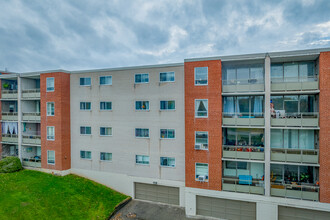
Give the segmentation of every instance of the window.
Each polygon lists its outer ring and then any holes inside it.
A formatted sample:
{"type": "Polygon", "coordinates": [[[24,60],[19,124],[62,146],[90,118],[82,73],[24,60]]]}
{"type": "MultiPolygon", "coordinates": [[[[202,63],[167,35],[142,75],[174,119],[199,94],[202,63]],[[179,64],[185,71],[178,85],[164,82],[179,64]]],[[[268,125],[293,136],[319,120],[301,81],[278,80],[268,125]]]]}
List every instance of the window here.
{"type": "Polygon", "coordinates": [[[277,63],[271,64],[271,78],[272,82],[276,83],[287,82],[301,82],[312,81],[317,80],[317,76],[315,72],[315,63],[314,61],[311,61],[307,62],[299,62],[281,63],[277,63]]]}
{"type": "Polygon", "coordinates": [[[260,84],[264,82],[264,71],[263,64],[250,64],[248,65],[223,65],[222,72],[223,72],[222,77],[223,85],[237,85],[260,84]]]}
{"type": "Polygon", "coordinates": [[[173,129],[160,129],[160,138],[163,139],[174,139],[175,137],[175,130],[173,129]]]}
{"type": "Polygon", "coordinates": [[[80,129],[80,134],[85,135],[91,135],[91,127],[87,126],[81,126],[80,129]]]}
{"type": "Polygon", "coordinates": [[[175,167],[175,158],[167,157],[160,157],[160,165],[164,167],[175,167]]]}
{"type": "Polygon", "coordinates": [[[223,141],[224,145],[231,146],[248,146],[263,147],[264,145],[263,141],[264,139],[264,134],[263,129],[259,129],[239,128],[224,128],[223,131],[223,141]]]}
{"type": "Polygon", "coordinates": [[[207,150],[208,148],[208,132],[202,131],[196,131],[195,134],[195,149],[200,149],[207,150]]]}
{"type": "Polygon", "coordinates": [[[318,115],[315,112],[317,108],[317,96],[315,95],[287,95],[285,96],[271,96],[271,101],[273,105],[275,111],[272,115],[272,116],[277,118],[288,117],[295,118],[300,117],[300,115],[311,117],[315,117],[318,115]]]}
{"type": "Polygon", "coordinates": [[[264,97],[262,96],[225,96],[227,97],[223,97],[223,113],[224,117],[230,117],[249,118],[261,118],[263,117],[264,105],[264,97]]]}
{"type": "Polygon", "coordinates": [[[112,102],[100,102],[100,110],[112,110],[112,102]]]}
{"type": "Polygon", "coordinates": [[[135,104],[135,109],[138,110],[149,110],[149,101],[136,101],[135,104]]]}
{"type": "Polygon", "coordinates": [[[91,159],[91,151],[80,151],[80,158],[83,159],[91,159]]]}
{"type": "Polygon", "coordinates": [[[141,128],[136,128],[135,131],[135,136],[139,138],[149,138],[149,129],[141,128]]]}
{"type": "Polygon", "coordinates": [[[271,175],[271,181],[273,181],[277,183],[286,184],[293,184],[293,182],[298,183],[299,186],[300,184],[301,183],[308,183],[312,185],[316,184],[318,180],[318,175],[319,171],[317,167],[307,166],[286,165],[280,164],[271,164],[270,170],[271,170],[272,177],[271,175]]]}
{"type": "Polygon", "coordinates": [[[103,136],[112,136],[112,127],[100,127],[100,135],[103,136]]]}
{"type": "Polygon", "coordinates": [[[160,110],[175,110],[175,101],[171,100],[173,101],[160,101],[160,110]]]}
{"type": "Polygon", "coordinates": [[[160,82],[174,82],[175,80],[175,72],[161,72],[160,75],[160,82]]]}
{"type": "Polygon", "coordinates": [[[112,76],[101,76],[100,79],[100,85],[112,85],[112,76]]]}
{"type": "Polygon", "coordinates": [[[140,164],[147,165],[151,162],[149,162],[150,160],[149,156],[143,155],[136,155],[136,164],[140,164]]]}
{"type": "Polygon", "coordinates": [[[208,100],[195,100],[195,117],[206,118],[208,117],[208,100]]]}
{"type": "Polygon", "coordinates": [[[316,149],[317,149],[317,131],[311,130],[280,129],[271,129],[271,148],[300,149],[304,150],[305,149],[309,150],[316,149]]]}
{"type": "Polygon", "coordinates": [[[47,140],[54,140],[55,138],[55,127],[53,126],[48,126],[47,129],[47,140]]]}
{"type": "Polygon", "coordinates": [[[205,179],[208,180],[208,164],[202,163],[196,163],[195,168],[195,177],[197,180],[200,176],[204,176],[205,179]]]}
{"type": "Polygon", "coordinates": [[[55,151],[47,151],[47,163],[50,164],[55,164],[55,151]]]}
{"type": "Polygon", "coordinates": [[[55,91],[54,90],[54,77],[48,77],[50,78],[46,78],[46,88],[47,86],[46,91],[49,92],[55,91]]]}
{"type": "Polygon", "coordinates": [[[103,161],[112,161],[112,153],[101,152],[100,155],[100,160],[103,161]]]}
{"type": "Polygon", "coordinates": [[[80,79],[80,85],[83,86],[91,86],[91,78],[89,77],[83,77],[81,78],[80,79]]]}
{"type": "Polygon", "coordinates": [[[80,110],[91,110],[91,102],[80,102],[80,110]]]}
{"type": "Polygon", "coordinates": [[[208,83],[208,67],[195,67],[195,85],[207,85],[208,83]]]}
{"type": "Polygon", "coordinates": [[[47,116],[54,116],[54,110],[55,112],[54,104],[55,106],[54,102],[47,102],[47,116]]]}
{"type": "Polygon", "coordinates": [[[149,83],[149,74],[147,73],[143,73],[141,74],[135,74],[135,84],[144,83],[149,83]]]}

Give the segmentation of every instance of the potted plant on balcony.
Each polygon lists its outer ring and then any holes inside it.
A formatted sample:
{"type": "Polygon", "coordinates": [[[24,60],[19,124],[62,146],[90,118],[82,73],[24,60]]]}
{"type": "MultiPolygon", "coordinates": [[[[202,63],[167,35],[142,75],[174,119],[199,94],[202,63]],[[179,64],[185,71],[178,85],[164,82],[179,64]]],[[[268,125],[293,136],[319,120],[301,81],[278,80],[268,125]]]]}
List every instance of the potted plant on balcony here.
{"type": "Polygon", "coordinates": [[[3,88],[5,89],[9,89],[10,85],[8,82],[4,82],[6,83],[3,83],[3,88]]]}

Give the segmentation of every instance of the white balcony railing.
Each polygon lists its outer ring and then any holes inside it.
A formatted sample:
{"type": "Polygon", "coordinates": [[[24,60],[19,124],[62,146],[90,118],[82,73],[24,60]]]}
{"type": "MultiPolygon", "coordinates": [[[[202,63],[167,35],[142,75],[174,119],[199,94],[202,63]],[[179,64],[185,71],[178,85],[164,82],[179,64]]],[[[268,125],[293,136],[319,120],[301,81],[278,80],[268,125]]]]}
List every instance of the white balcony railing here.
{"type": "Polygon", "coordinates": [[[18,141],[18,135],[16,134],[2,134],[2,141],[4,142],[8,142],[17,143],[18,141]]]}
{"type": "Polygon", "coordinates": [[[301,183],[294,183],[290,184],[276,183],[272,182],[271,185],[271,195],[279,197],[292,198],[306,200],[318,201],[319,199],[319,186],[313,184],[301,183]]]}
{"type": "Polygon", "coordinates": [[[223,146],[223,153],[222,157],[225,158],[241,159],[252,160],[264,160],[264,147],[246,146],[225,146],[227,145],[223,146]]]}
{"type": "Polygon", "coordinates": [[[275,148],[271,148],[271,160],[274,161],[288,162],[301,163],[309,163],[318,164],[319,162],[319,150],[315,149],[291,149],[275,148]]]}
{"type": "Polygon", "coordinates": [[[18,119],[18,113],[16,112],[3,112],[1,113],[2,117],[1,119],[4,121],[17,121],[18,119]]]}
{"type": "Polygon", "coordinates": [[[31,135],[23,134],[22,137],[22,142],[25,144],[33,144],[40,145],[41,143],[41,136],[39,135],[31,135]]]}
{"type": "Polygon", "coordinates": [[[223,112],[223,125],[245,126],[264,126],[265,123],[264,118],[264,113],[262,112],[242,112],[236,113],[238,112],[223,112]]]}
{"type": "Polygon", "coordinates": [[[222,92],[227,93],[246,92],[260,92],[264,91],[264,79],[262,78],[258,79],[240,79],[226,80],[222,80],[222,92]]]}
{"type": "Polygon", "coordinates": [[[263,195],[264,193],[264,181],[262,180],[258,180],[244,181],[240,180],[237,178],[222,178],[222,190],[224,191],[239,192],[243,193],[256,194],[263,195]]]}
{"type": "Polygon", "coordinates": [[[275,110],[271,112],[271,126],[276,126],[285,127],[289,126],[298,127],[318,127],[319,125],[319,113],[317,112],[303,112],[297,113],[299,112],[292,113],[288,113],[284,111],[286,110],[275,110]]]}
{"type": "Polygon", "coordinates": [[[22,93],[22,98],[40,98],[40,89],[29,89],[27,90],[23,90],[22,93]]]}
{"type": "Polygon", "coordinates": [[[41,166],[41,159],[31,158],[23,158],[23,162],[22,165],[24,166],[31,167],[35,167],[40,168],[41,166]]]}
{"type": "Polygon", "coordinates": [[[25,121],[39,121],[41,120],[40,116],[40,112],[26,112],[22,113],[22,120],[25,121]]]}
{"type": "Polygon", "coordinates": [[[272,77],[271,80],[271,90],[275,92],[278,91],[293,91],[312,90],[317,90],[319,89],[318,76],[306,77],[308,76],[302,77],[282,77],[276,78],[272,77]]]}
{"type": "Polygon", "coordinates": [[[2,89],[1,92],[1,98],[4,99],[17,99],[18,95],[17,94],[17,90],[10,90],[2,89]]]}

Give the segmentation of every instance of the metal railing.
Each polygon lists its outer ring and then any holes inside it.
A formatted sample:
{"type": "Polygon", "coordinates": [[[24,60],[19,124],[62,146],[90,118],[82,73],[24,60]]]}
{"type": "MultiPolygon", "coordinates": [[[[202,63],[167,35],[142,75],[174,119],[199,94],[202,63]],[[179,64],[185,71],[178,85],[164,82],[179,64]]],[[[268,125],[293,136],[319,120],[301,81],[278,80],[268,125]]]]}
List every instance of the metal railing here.
{"type": "Polygon", "coordinates": [[[222,178],[222,189],[225,191],[239,192],[243,193],[256,194],[263,195],[264,193],[264,181],[260,179],[260,180],[255,179],[253,180],[245,180],[237,178],[222,178]]]}
{"type": "Polygon", "coordinates": [[[275,148],[271,148],[271,159],[274,161],[293,162],[299,162],[304,163],[302,162],[313,163],[318,163],[319,151],[318,149],[299,149],[275,148]],[[284,157],[277,158],[273,155],[275,154],[282,154],[283,156],[284,157]],[[310,160],[306,157],[311,156],[317,157],[316,158],[316,160],[310,160]]]}
{"type": "Polygon", "coordinates": [[[22,157],[23,161],[22,165],[25,166],[32,167],[36,167],[40,168],[41,166],[41,159],[31,158],[23,158],[22,157]]]}
{"type": "Polygon", "coordinates": [[[14,138],[18,138],[18,135],[16,134],[2,134],[2,137],[14,138]]]}
{"type": "Polygon", "coordinates": [[[40,112],[23,112],[22,115],[25,116],[40,116],[40,112]]]}
{"type": "Polygon", "coordinates": [[[223,148],[224,151],[230,151],[247,152],[264,152],[264,147],[258,146],[234,146],[224,145],[223,148]]]}
{"type": "Polygon", "coordinates": [[[2,89],[1,92],[3,94],[13,94],[17,93],[17,90],[12,90],[2,89]]]}
{"type": "Polygon", "coordinates": [[[40,88],[36,89],[28,89],[22,90],[22,93],[40,93],[40,88]]]}
{"type": "Polygon", "coordinates": [[[23,134],[22,137],[24,139],[41,139],[41,135],[29,135],[23,134]]]}
{"type": "Polygon", "coordinates": [[[2,112],[1,114],[4,116],[18,116],[18,112],[2,112]]]}
{"type": "Polygon", "coordinates": [[[271,182],[271,194],[272,196],[276,196],[288,198],[293,198],[306,200],[310,200],[317,201],[319,200],[319,195],[318,197],[319,191],[319,186],[317,185],[305,183],[298,182],[296,183],[287,184],[283,183],[279,183],[271,182]]]}
{"type": "Polygon", "coordinates": [[[264,84],[264,79],[262,78],[257,78],[255,79],[238,79],[226,80],[222,80],[222,84],[225,85],[242,85],[259,84],[264,84]]]}
{"type": "Polygon", "coordinates": [[[264,160],[264,147],[258,146],[232,146],[224,145],[223,148],[223,153],[222,157],[225,158],[234,158],[252,160],[264,160]]]}

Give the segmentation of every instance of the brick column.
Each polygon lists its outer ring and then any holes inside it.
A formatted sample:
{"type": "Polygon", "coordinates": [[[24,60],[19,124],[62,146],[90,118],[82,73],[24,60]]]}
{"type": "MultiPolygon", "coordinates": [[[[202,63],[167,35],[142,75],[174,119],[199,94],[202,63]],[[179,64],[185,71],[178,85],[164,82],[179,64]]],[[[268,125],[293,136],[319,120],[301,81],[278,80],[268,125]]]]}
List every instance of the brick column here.
{"type": "Polygon", "coordinates": [[[319,59],[319,83],[320,87],[319,104],[320,123],[319,142],[320,167],[319,170],[320,192],[320,202],[330,203],[330,52],[321,52],[319,59]]]}

